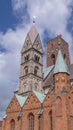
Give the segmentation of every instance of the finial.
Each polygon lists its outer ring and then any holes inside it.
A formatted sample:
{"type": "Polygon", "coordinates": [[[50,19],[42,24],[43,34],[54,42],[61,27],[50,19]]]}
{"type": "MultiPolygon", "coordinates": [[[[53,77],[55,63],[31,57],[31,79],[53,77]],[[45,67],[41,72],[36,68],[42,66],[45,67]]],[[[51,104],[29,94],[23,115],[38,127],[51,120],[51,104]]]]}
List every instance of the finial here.
{"type": "Polygon", "coordinates": [[[35,24],[35,22],[36,16],[33,16],[33,24],[35,24]]]}
{"type": "Polygon", "coordinates": [[[62,36],[62,34],[59,34],[59,35],[56,36],[59,37],[61,38],[62,36]]]}

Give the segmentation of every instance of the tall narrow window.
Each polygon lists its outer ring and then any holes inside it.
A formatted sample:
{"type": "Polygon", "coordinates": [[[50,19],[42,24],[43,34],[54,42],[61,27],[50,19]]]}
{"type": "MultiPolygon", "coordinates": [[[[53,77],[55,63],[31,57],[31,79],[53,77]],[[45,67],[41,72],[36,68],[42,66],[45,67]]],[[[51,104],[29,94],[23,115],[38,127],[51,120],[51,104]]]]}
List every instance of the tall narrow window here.
{"type": "Polygon", "coordinates": [[[61,116],[62,114],[62,101],[60,97],[57,97],[56,102],[56,116],[61,116]]]}
{"type": "Polygon", "coordinates": [[[35,58],[34,58],[36,62],[39,62],[40,58],[39,56],[35,55],[35,58]]]}
{"type": "Polygon", "coordinates": [[[26,61],[30,60],[29,59],[29,54],[25,56],[24,59],[26,61]]]}
{"type": "Polygon", "coordinates": [[[29,129],[27,130],[34,130],[34,116],[31,112],[28,117],[29,121],[29,129]]]}
{"type": "Polygon", "coordinates": [[[35,86],[35,90],[37,90],[38,86],[38,83],[35,83],[34,86],[35,86]]]}
{"type": "Polygon", "coordinates": [[[11,130],[15,130],[15,122],[13,118],[10,123],[11,126],[11,130]]]}
{"type": "Polygon", "coordinates": [[[53,53],[51,56],[53,63],[54,65],[55,63],[55,55],[53,53]]]}
{"type": "Polygon", "coordinates": [[[64,59],[66,59],[66,54],[64,54],[64,59]]]}
{"type": "Polygon", "coordinates": [[[49,114],[50,116],[50,130],[53,130],[52,119],[52,112],[51,110],[49,114]]]}
{"type": "Polygon", "coordinates": [[[25,69],[25,75],[28,74],[28,66],[25,66],[24,71],[25,69]]]}
{"type": "Polygon", "coordinates": [[[38,66],[35,66],[34,70],[34,74],[37,75],[38,71],[39,67],[38,69],[38,66]]]}
{"type": "Polygon", "coordinates": [[[65,62],[67,60],[66,55],[65,53],[64,56],[65,62]]]}

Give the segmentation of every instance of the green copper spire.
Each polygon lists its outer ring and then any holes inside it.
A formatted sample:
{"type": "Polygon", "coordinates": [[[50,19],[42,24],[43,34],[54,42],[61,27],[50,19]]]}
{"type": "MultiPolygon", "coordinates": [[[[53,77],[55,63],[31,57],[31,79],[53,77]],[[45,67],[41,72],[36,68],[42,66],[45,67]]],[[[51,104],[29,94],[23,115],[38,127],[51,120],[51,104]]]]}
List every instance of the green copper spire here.
{"type": "Polygon", "coordinates": [[[58,54],[55,66],[54,70],[54,74],[56,74],[60,72],[64,72],[65,73],[70,74],[70,72],[66,63],[60,50],[59,49],[58,54]]]}

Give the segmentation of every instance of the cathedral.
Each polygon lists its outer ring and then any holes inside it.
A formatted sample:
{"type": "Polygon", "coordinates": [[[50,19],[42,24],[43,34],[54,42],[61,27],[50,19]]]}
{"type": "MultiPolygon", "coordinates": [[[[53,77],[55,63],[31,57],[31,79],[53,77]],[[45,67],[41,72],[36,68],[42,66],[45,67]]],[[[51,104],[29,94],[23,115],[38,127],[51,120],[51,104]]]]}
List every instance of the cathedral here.
{"type": "Polygon", "coordinates": [[[26,36],[21,52],[21,53],[20,74],[18,88],[14,93],[13,99],[11,101],[6,110],[6,114],[3,119],[1,123],[1,130],[73,130],[73,64],[70,63],[69,48],[68,43],[63,39],[61,35],[59,35],[53,39],[46,43],[46,67],[43,72],[43,49],[40,37],[38,32],[35,26],[35,24],[33,24],[26,36]]]}

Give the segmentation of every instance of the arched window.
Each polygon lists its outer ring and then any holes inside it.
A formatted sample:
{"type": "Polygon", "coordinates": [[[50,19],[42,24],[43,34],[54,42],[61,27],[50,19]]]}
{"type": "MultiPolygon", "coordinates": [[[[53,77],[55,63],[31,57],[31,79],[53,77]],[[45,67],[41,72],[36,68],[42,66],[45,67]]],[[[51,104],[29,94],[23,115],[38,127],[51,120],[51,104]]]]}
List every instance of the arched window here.
{"type": "Polygon", "coordinates": [[[25,75],[28,74],[28,66],[26,66],[24,67],[25,73],[25,75]]]}
{"type": "Polygon", "coordinates": [[[62,114],[62,99],[58,96],[56,99],[56,116],[60,116],[59,115],[61,116],[62,114]]]}
{"type": "Polygon", "coordinates": [[[26,91],[26,83],[23,83],[23,92],[26,91]]]}
{"type": "Polygon", "coordinates": [[[13,118],[10,123],[11,129],[11,130],[15,130],[15,120],[13,118]]]}
{"type": "Polygon", "coordinates": [[[37,90],[38,84],[39,83],[35,83],[34,86],[35,86],[35,90],[37,90]]]}
{"type": "Polygon", "coordinates": [[[28,117],[29,123],[29,129],[27,130],[34,130],[34,116],[31,112],[28,117]]]}
{"type": "Polygon", "coordinates": [[[34,58],[36,62],[39,62],[40,57],[36,55],[35,54],[34,58]]]}
{"type": "Polygon", "coordinates": [[[39,67],[38,69],[38,66],[35,66],[34,70],[34,74],[37,75],[38,71],[39,67]]]}
{"type": "Polygon", "coordinates": [[[51,56],[53,63],[54,65],[55,63],[55,55],[53,53],[51,56]]]}
{"type": "Polygon", "coordinates": [[[64,54],[64,60],[66,58],[66,54],[64,54]]]}
{"type": "Polygon", "coordinates": [[[24,57],[26,62],[27,61],[29,60],[29,59],[29,54],[24,57]]]}
{"type": "Polygon", "coordinates": [[[64,54],[64,59],[66,59],[66,54],[64,54]]]}
{"type": "Polygon", "coordinates": [[[28,62],[29,58],[29,53],[26,57],[28,58],[26,58],[28,62]]]}

